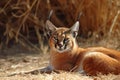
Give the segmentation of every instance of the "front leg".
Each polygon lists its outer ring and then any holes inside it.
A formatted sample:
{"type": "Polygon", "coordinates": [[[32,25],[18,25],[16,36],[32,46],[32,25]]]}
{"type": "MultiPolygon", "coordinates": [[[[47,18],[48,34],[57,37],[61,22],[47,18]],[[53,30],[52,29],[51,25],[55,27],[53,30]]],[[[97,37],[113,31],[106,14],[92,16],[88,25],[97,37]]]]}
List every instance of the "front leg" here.
{"type": "Polygon", "coordinates": [[[32,74],[36,75],[40,73],[48,73],[48,74],[52,72],[53,71],[54,71],[52,67],[52,65],[51,67],[50,65],[46,67],[41,69],[37,69],[26,73],[24,74],[32,74]]]}
{"type": "Polygon", "coordinates": [[[42,73],[40,74],[44,73],[48,73],[49,74],[53,72],[59,73],[60,72],[56,70],[50,65],[44,68],[35,70],[29,73],[33,74],[37,74],[42,73]]]}
{"type": "Polygon", "coordinates": [[[40,73],[50,73],[55,70],[54,69],[51,65],[48,66],[42,69],[40,69],[40,73]]]}
{"type": "Polygon", "coordinates": [[[76,65],[69,71],[72,72],[79,72],[81,74],[86,75],[85,71],[83,70],[82,65],[76,65]]]}
{"type": "Polygon", "coordinates": [[[86,74],[83,68],[84,55],[80,56],[79,56],[74,66],[71,70],[71,72],[79,72],[81,74],[86,75],[86,74]]]}

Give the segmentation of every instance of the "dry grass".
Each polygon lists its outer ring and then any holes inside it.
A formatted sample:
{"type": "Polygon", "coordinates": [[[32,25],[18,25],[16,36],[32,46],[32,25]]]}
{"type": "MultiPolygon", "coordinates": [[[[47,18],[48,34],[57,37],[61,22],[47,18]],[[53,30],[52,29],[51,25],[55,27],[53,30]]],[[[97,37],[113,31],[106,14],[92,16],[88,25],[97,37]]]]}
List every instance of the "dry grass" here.
{"type": "Polygon", "coordinates": [[[48,64],[49,55],[44,55],[40,56],[39,54],[34,54],[24,53],[20,53],[16,54],[15,52],[14,56],[8,55],[1,58],[0,59],[0,64],[3,64],[1,65],[0,66],[0,80],[118,80],[120,79],[120,75],[112,75],[114,74],[103,75],[99,74],[98,76],[89,76],[83,75],[79,73],[75,72],[74,73],[68,72],[60,72],[59,74],[52,72],[54,73],[48,74],[39,74],[35,75],[31,74],[19,74],[8,77],[5,77],[8,75],[14,73],[26,72],[32,70],[39,68],[41,68],[47,66],[48,64]]]}
{"type": "Polygon", "coordinates": [[[72,74],[74,73],[69,73],[63,72],[65,73],[58,74],[54,73],[50,74],[46,74],[32,75],[18,75],[10,77],[0,77],[0,80],[119,80],[120,79],[120,75],[111,75],[113,74],[105,75],[100,75],[96,77],[86,76],[81,75],[81,74],[76,73],[72,74]]]}
{"type": "Polygon", "coordinates": [[[51,21],[57,26],[64,26],[71,27],[74,23],[77,20],[79,20],[81,25],[80,26],[79,36],[86,38],[88,38],[92,36],[100,38],[104,36],[119,35],[120,33],[120,23],[119,25],[120,17],[120,13],[119,15],[120,9],[120,0],[99,0],[101,1],[95,0],[61,0],[36,0],[1,0],[0,3],[0,47],[5,45],[9,43],[11,43],[11,39],[14,43],[15,41],[25,46],[29,48],[27,49],[34,49],[37,51],[39,51],[44,52],[44,48],[48,49],[45,47],[44,46],[44,41],[46,41],[46,37],[42,37],[46,35],[45,26],[45,22],[47,18],[50,11],[51,10],[55,11],[51,17],[51,21]],[[77,19],[79,14],[79,13],[83,13],[82,14],[80,18],[81,19],[77,19]],[[39,43],[38,46],[34,45],[34,43],[39,43]]]}

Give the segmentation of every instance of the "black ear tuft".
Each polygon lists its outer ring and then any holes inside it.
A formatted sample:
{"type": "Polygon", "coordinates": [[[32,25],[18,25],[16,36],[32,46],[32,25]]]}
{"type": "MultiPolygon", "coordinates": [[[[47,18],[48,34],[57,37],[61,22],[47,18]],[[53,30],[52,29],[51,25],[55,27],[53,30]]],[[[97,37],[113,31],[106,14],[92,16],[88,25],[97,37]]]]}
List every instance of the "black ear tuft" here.
{"type": "Polygon", "coordinates": [[[78,35],[79,27],[79,21],[77,21],[71,28],[71,32],[74,38],[75,37],[78,35]]]}

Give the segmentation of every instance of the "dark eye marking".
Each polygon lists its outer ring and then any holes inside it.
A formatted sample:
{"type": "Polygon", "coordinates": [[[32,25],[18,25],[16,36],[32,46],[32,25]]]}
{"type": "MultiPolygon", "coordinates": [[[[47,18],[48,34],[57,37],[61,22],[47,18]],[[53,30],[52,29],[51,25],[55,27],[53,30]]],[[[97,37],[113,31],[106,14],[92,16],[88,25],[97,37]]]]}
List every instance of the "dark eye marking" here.
{"type": "Polygon", "coordinates": [[[63,43],[68,43],[69,42],[69,38],[65,38],[63,41],[65,42],[63,43]]]}
{"type": "Polygon", "coordinates": [[[55,36],[53,37],[54,41],[56,41],[57,43],[58,39],[56,36],[55,36]]]}

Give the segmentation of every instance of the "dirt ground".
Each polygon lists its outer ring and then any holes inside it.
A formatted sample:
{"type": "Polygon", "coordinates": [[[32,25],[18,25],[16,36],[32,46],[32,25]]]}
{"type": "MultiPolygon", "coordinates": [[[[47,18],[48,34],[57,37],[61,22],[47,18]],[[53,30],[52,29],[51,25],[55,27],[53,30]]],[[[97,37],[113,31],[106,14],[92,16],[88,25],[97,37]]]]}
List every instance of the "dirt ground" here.
{"type": "MultiPolygon", "coordinates": [[[[100,75],[92,77],[90,76],[86,76],[78,73],[62,72],[59,74],[52,72],[54,73],[48,74],[39,74],[35,75],[31,74],[24,74],[24,72],[28,72],[33,70],[40,69],[48,65],[49,61],[49,55],[48,53],[44,54],[41,54],[37,52],[33,51],[29,51],[25,48],[20,46],[13,46],[10,48],[6,48],[2,50],[0,50],[0,80],[120,80],[120,75],[115,75],[111,74],[105,75],[100,75]],[[7,76],[12,74],[16,74],[18,75],[9,76],[7,76]]],[[[114,45],[118,44],[114,42],[113,43],[115,44],[112,44],[110,41],[109,44],[106,44],[110,46],[109,47],[114,46],[114,48],[117,48],[114,45]]],[[[104,45],[105,42],[102,42],[98,44],[102,44],[104,47],[105,43],[104,45]]],[[[93,45],[95,45],[92,43],[86,46],[93,45]]],[[[83,45],[82,42],[81,45],[83,45]]]]}

